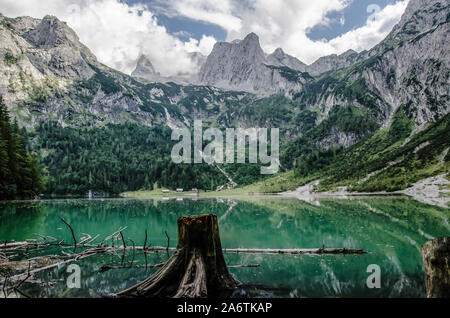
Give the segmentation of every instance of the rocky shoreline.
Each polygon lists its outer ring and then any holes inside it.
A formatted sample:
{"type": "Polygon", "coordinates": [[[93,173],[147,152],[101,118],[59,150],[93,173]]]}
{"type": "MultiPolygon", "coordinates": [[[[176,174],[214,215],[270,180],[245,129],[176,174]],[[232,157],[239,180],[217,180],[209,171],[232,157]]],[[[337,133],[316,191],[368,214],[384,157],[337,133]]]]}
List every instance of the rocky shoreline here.
{"type": "Polygon", "coordinates": [[[446,178],[448,174],[440,175],[424,179],[416,183],[411,187],[407,189],[399,191],[391,192],[350,192],[347,187],[339,187],[334,191],[319,192],[315,190],[316,186],[321,182],[318,180],[314,181],[304,186],[298,188],[294,191],[289,191],[281,193],[280,196],[287,197],[293,197],[306,202],[314,201],[316,198],[331,197],[343,197],[367,195],[407,195],[420,202],[445,208],[449,208],[450,198],[450,189],[446,189],[450,185],[450,181],[446,178]]]}

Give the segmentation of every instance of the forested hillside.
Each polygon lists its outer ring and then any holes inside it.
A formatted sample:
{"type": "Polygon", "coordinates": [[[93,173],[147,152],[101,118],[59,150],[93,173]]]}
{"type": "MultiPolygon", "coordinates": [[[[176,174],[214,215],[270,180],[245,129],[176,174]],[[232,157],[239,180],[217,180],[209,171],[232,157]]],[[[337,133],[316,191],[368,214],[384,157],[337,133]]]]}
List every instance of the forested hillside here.
{"type": "MultiPolygon", "coordinates": [[[[107,192],[112,195],[127,191],[160,188],[174,188],[214,190],[218,187],[226,184],[228,180],[216,167],[205,164],[176,164],[171,161],[171,150],[176,141],[171,141],[171,129],[167,127],[148,127],[132,123],[124,124],[108,124],[102,127],[78,129],[68,127],[64,128],[54,122],[40,124],[29,136],[32,146],[39,151],[42,166],[46,167],[47,194],[70,195],[84,195],[90,190],[107,192]]],[[[235,182],[241,185],[249,184],[260,179],[260,167],[256,165],[236,165],[224,166],[235,182]]]]}
{"type": "Polygon", "coordinates": [[[450,114],[434,123],[427,124],[422,130],[414,131],[412,122],[405,114],[404,109],[400,108],[396,113],[390,126],[376,131],[358,143],[346,149],[340,147],[323,150],[308,147],[308,143],[303,137],[287,143],[284,148],[284,158],[289,157],[297,148],[299,157],[295,160],[291,171],[256,184],[258,191],[270,193],[292,190],[316,180],[321,180],[315,186],[314,191],[328,191],[341,187],[345,187],[350,191],[367,192],[386,191],[390,192],[405,189],[417,182],[429,177],[447,173],[450,169],[450,114]]]}

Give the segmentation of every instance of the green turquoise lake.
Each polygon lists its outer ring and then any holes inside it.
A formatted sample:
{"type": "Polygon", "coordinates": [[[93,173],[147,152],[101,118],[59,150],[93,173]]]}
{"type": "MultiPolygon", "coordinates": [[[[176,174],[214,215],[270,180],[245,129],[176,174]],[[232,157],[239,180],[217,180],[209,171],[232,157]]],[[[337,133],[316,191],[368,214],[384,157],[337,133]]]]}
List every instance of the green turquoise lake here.
{"type": "MultiPolygon", "coordinates": [[[[71,231],[61,222],[60,217],[70,222],[78,238],[87,233],[92,236],[99,235],[98,242],[122,227],[127,227],[123,233],[129,244],[143,245],[146,229],[148,233],[148,242],[153,246],[167,246],[166,230],[170,238],[170,247],[176,247],[177,235],[177,219],[181,216],[214,213],[218,218],[223,248],[272,248],[276,249],[333,247],[346,248],[361,248],[369,253],[362,255],[310,255],[224,254],[228,265],[261,265],[253,268],[230,268],[231,273],[243,284],[232,297],[425,297],[425,286],[420,249],[425,242],[434,238],[450,235],[450,210],[424,204],[402,196],[355,197],[343,199],[320,199],[310,202],[287,198],[250,196],[241,198],[231,198],[151,200],[117,199],[71,199],[0,203],[0,241],[22,241],[33,238],[39,239],[38,233],[72,243],[71,231]],[[367,288],[366,281],[370,274],[367,270],[372,263],[380,267],[381,288],[367,288]]],[[[81,270],[81,289],[67,289],[66,281],[69,274],[65,265],[35,276],[41,284],[26,284],[24,291],[35,297],[104,297],[124,289],[151,275],[156,269],[144,268],[144,264],[154,264],[166,261],[169,256],[166,252],[144,254],[138,251],[94,256],[78,262],[81,270]],[[100,267],[105,265],[131,267],[100,271],[100,267]]],[[[30,251],[28,257],[38,256],[42,251],[30,251]]],[[[19,260],[25,256],[18,253],[12,260],[19,260]]]]}

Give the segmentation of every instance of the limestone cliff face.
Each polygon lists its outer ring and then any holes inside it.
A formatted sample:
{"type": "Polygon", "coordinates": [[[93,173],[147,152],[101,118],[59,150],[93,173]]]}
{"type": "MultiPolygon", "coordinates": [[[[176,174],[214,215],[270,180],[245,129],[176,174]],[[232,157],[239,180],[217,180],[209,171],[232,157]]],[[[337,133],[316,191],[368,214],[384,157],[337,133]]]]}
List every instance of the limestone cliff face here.
{"type": "MultiPolygon", "coordinates": [[[[298,96],[298,101],[307,108],[320,110],[319,122],[327,118],[331,109],[337,105],[356,105],[357,107],[369,109],[372,117],[383,127],[389,126],[395,113],[402,109],[409,118],[415,122],[419,129],[429,122],[434,121],[449,113],[450,107],[450,97],[449,24],[450,8],[447,1],[439,0],[429,1],[411,0],[402,19],[394,28],[387,38],[372,49],[358,54],[351,52],[338,56],[322,58],[306,68],[312,73],[319,73],[330,68],[334,70],[322,75],[310,84],[306,85],[298,96]],[[345,63],[337,63],[338,58],[345,63]],[[314,64],[317,69],[312,71],[314,64]]],[[[333,135],[326,138],[332,145],[348,144],[358,140],[349,136],[344,139],[340,131],[336,131],[333,135]]]]}
{"type": "MultiPolygon", "coordinates": [[[[81,44],[75,32],[64,23],[51,16],[47,16],[40,20],[27,17],[12,19],[0,15],[0,46],[1,58],[0,69],[3,73],[0,77],[0,93],[9,107],[19,103],[27,103],[33,100],[37,103],[47,101],[44,97],[50,91],[63,93],[76,81],[90,79],[95,73],[92,67],[104,68],[86,46],[81,44]]],[[[27,117],[30,115],[29,110],[25,109],[23,115],[27,117]]],[[[30,122],[34,122],[36,118],[29,116],[30,122]]]]}
{"type": "Polygon", "coordinates": [[[450,57],[448,53],[450,49],[450,34],[449,30],[450,14],[450,4],[443,0],[411,0],[401,20],[386,39],[367,54],[372,55],[369,60],[374,62],[373,67],[366,67],[361,74],[371,85],[373,89],[378,91],[381,97],[388,102],[394,111],[402,106],[412,119],[419,125],[438,119],[450,111],[450,57]]]}
{"type": "Polygon", "coordinates": [[[278,66],[284,66],[300,72],[306,72],[308,66],[296,58],[290,55],[285,53],[281,48],[278,48],[271,54],[267,56],[267,63],[271,65],[278,66]]]}
{"type": "Polygon", "coordinates": [[[348,51],[340,55],[335,54],[326,56],[320,58],[312,64],[305,67],[305,71],[309,72],[312,75],[318,75],[326,72],[331,71],[339,70],[352,65],[359,60],[359,56],[357,52],[352,50],[348,50],[348,51]]]}
{"type": "Polygon", "coordinates": [[[224,42],[217,43],[214,47],[200,71],[199,78],[201,84],[213,86],[228,90],[232,90],[245,91],[259,94],[264,96],[279,93],[289,94],[300,91],[307,79],[301,72],[288,68],[279,61],[275,62],[277,53],[267,58],[260,45],[258,36],[252,33],[242,40],[237,40],[230,43],[224,42]],[[271,65],[274,61],[276,65],[271,65]]]}
{"type": "Polygon", "coordinates": [[[36,49],[25,53],[31,63],[43,74],[47,76],[54,76],[71,79],[86,79],[92,76],[94,72],[88,64],[98,64],[96,57],[90,51],[87,47],[80,43],[79,39],[75,32],[64,23],[52,16],[46,16],[42,21],[33,28],[20,34],[30,45],[36,49]]]}

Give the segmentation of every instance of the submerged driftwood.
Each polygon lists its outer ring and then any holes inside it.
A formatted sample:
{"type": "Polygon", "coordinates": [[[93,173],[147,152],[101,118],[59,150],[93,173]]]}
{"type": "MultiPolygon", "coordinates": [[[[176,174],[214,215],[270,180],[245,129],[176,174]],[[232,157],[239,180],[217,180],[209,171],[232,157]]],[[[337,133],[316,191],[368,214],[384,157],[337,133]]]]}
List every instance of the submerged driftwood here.
{"type": "Polygon", "coordinates": [[[445,237],[432,240],[424,244],[421,251],[422,252],[423,264],[428,298],[450,298],[450,237],[445,237]]]}
{"type": "Polygon", "coordinates": [[[206,215],[202,216],[182,217],[178,220],[178,246],[172,257],[153,275],[147,279],[117,294],[118,296],[131,297],[137,296],[154,297],[192,298],[209,297],[224,295],[235,288],[239,283],[229,272],[223,256],[223,252],[234,253],[301,254],[364,254],[364,250],[339,248],[329,249],[322,248],[316,249],[230,249],[222,250],[217,219],[216,215],[206,215]]]}
{"type": "Polygon", "coordinates": [[[181,217],[178,221],[178,245],[177,250],[162,268],[146,280],[130,288],[119,293],[118,296],[136,296],[159,297],[193,298],[221,296],[237,287],[239,283],[229,272],[223,256],[217,219],[216,215],[205,215],[192,217],[181,217]]]}
{"type": "Polygon", "coordinates": [[[78,261],[99,254],[114,254],[119,251],[133,250],[133,260],[130,265],[124,265],[122,260],[121,266],[100,266],[99,271],[127,268],[161,268],[155,274],[141,283],[118,294],[125,297],[141,296],[174,297],[205,297],[226,296],[240,283],[228,273],[228,268],[259,267],[259,264],[236,265],[227,267],[222,253],[292,254],[362,254],[367,253],[360,249],[333,248],[301,249],[228,249],[222,250],[217,219],[214,214],[194,217],[181,217],[178,221],[178,248],[170,248],[170,238],[166,231],[167,247],[155,247],[147,246],[148,234],[145,230],[145,239],[143,247],[136,246],[135,241],[128,239],[133,245],[127,245],[123,232],[125,227],[108,236],[98,244],[94,244],[99,235],[93,237],[88,234],[82,234],[78,241],[74,231],[69,223],[61,219],[71,231],[73,242],[68,244],[53,237],[35,234],[44,241],[31,240],[20,242],[5,242],[0,245],[0,276],[4,277],[0,284],[5,295],[9,289],[18,292],[26,297],[18,288],[34,274],[78,261]],[[137,249],[146,253],[151,252],[170,251],[174,252],[171,258],[165,263],[141,266],[134,264],[134,253],[137,249]],[[54,247],[62,248],[62,255],[45,255],[18,261],[9,261],[21,252],[27,255],[30,250],[42,250],[54,247]],[[81,249],[79,253],[67,253],[63,251],[70,248],[81,249]],[[22,271],[22,273],[11,276],[5,272],[11,270],[22,271]],[[115,245],[114,241],[122,241],[122,245],[115,245]],[[7,285],[15,281],[20,283],[11,286],[7,285]]]}

